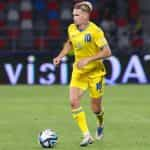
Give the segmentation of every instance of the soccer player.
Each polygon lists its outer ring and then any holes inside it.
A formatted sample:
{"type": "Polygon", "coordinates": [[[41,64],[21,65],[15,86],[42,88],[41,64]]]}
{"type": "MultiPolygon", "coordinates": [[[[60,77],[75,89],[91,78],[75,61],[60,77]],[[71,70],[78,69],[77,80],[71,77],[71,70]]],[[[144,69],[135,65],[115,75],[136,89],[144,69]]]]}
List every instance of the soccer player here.
{"type": "Polygon", "coordinates": [[[83,139],[80,144],[80,146],[86,146],[93,143],[93,139],[89,131],[84,110],[80,105],[80,101],[83,94],[86,89],[88,88],[91,99],[91,106],[92,110],[96,116],[97,119],[96,138],[100,140],[103,136],[104,120],[104,112],[102,104],[102,98],[104,91],[104,79],[106,72],[102,60],[107,57],[111,56],[111,51],[102,31],[97,25],[90,21],[90,15],[93,9],[93,7],[91,3],[87,1],[82,1],[84,2],[79,2],[74,5],[73,12],[73,17],[74,23],[68,26],[68,39],[65,44],[63,48],[57,57],[53,59],[53,64],[58,65],[63,57],[68,54],[69,51],[73,49],[75,56],[75,61],[73,65],[73,70],[70,85],[70,103],[73,117],[76,121],[83,135],[83,139]]]}

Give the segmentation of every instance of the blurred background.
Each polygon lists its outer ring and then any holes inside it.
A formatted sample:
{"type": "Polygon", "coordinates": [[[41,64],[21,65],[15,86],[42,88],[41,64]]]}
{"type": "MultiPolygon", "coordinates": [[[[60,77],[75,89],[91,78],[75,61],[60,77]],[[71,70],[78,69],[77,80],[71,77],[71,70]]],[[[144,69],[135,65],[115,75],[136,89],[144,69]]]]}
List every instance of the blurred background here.
{"type": "MultiPolygon", "coordinates": [[[[69,81],[69,77],[71,70],[72,54],[64,59],[64,64],[63,69],[61,68],[56,69],[51,63],[41,69],[41,64],[52,62],[52,58],[58,54],[62,47],[64,42],[67,38],[67,27],[72,21],[72,13],[73,1],[69,0],[0,0],[0,62],[1,68],[0,83],[5,84],[13,84],[22,83],[39,84],[41,75],[44,78],[42,83],[45,84],[61,83],[61,81],[66,85],[69,81]],[[60,73],[65,69],[68,73],[63,76],[60,73]],[[48,79],[50,74],[53,76],[53,79],[48,79]],[[21,62],[22,67],[17,66],[21,62]]],[[[126,83],[130,82],[137,83],[148,83],[150,78],[150,72],[148,68],[149,64],[150,44],[150,1],[144,0],[88,0],[93,3],[94,10],[91,16],[92,21],[93,21],[103,29],[108,40],[114,57],[105,61],[108,72],[107,78],[112,81],[107,83],[126,83]],[[125,80],[123,76],[126,72],[127,69],[130,74],[128,79],[125,80]],[[118,72],[113,70],[116,68],[118,72]],[[131,68],[130,65],[130,59],[131,61],[131,68]]]]}

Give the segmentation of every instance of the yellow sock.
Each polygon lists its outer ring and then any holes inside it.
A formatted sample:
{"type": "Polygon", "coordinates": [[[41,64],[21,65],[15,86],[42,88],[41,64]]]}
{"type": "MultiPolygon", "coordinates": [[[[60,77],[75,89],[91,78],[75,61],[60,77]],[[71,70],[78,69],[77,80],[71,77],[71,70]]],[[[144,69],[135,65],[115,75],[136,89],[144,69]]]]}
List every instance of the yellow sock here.
{"type": "Polygon", "coordinates": [[[104,112],[99,112],[101,113],[96,113],[96,115],[98,123],[99,126],[102,127],[104,126],[104,112]]]}
{"type": "Polygon", "coordinates": [[[74,119],[76,120],[79,127],[83,135],[85,135],[89,133],[89,132],[88,128],[85,114],[82,108],[83,107],[80,107],[77,109],[72,110],[72,114],[74,119]]]}

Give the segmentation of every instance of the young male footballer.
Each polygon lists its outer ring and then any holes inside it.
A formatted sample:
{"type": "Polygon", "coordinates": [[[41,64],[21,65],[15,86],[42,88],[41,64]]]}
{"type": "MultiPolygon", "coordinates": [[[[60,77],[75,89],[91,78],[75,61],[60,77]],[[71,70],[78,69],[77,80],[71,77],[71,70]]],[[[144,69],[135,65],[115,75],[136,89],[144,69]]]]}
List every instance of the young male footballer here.
{"type": "Polygon", "coordinates": [[[102,31],[97,25],[90,21],[90,15],[93,9],[93,7],[91,3],[87,1],[83,1],[75,4],[73,10],[73,17],[74,23],[68,26],[68,39],[65,44],[63,48],[57,57],[53,59],[53,64],[58,65],[63,57],[68,54],[69,51],[73,49],[75,56],[75,61],[73,65],[73,69],[72,74],[70,85],[70,103],[73,117],[76,121],[83,135],[83,139],[80,144],[80,146],[86,146],[93,143],[93,139],[91,135],[87,124],[86,117],[85,113],[83,109],[80,105],[80,101],[83,94],[86,89],[88,88],[91,99],[91,108],[97,119],[96,139],[100,140],[103,136],[104,122],[104,111],[102,105],[102,97],[104,93],[104,78],[106,73],[105,68],[103,63],[103,59],[111,56],[111,51],[102,31]]]}

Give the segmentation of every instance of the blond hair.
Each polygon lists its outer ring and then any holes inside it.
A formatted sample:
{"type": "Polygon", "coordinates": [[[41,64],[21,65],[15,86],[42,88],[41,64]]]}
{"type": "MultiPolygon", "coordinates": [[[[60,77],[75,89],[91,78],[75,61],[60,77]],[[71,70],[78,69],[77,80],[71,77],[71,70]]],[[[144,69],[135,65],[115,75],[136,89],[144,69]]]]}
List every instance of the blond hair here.
{"type": "Polygon", "coordinates": [[[91,13],[93,9],[93,7],[91,3],[87,1],[82,1],[84,2],[79,2],[74,5],[74,9],[81,9],[81,10],[86,12],[91,13]]]}

